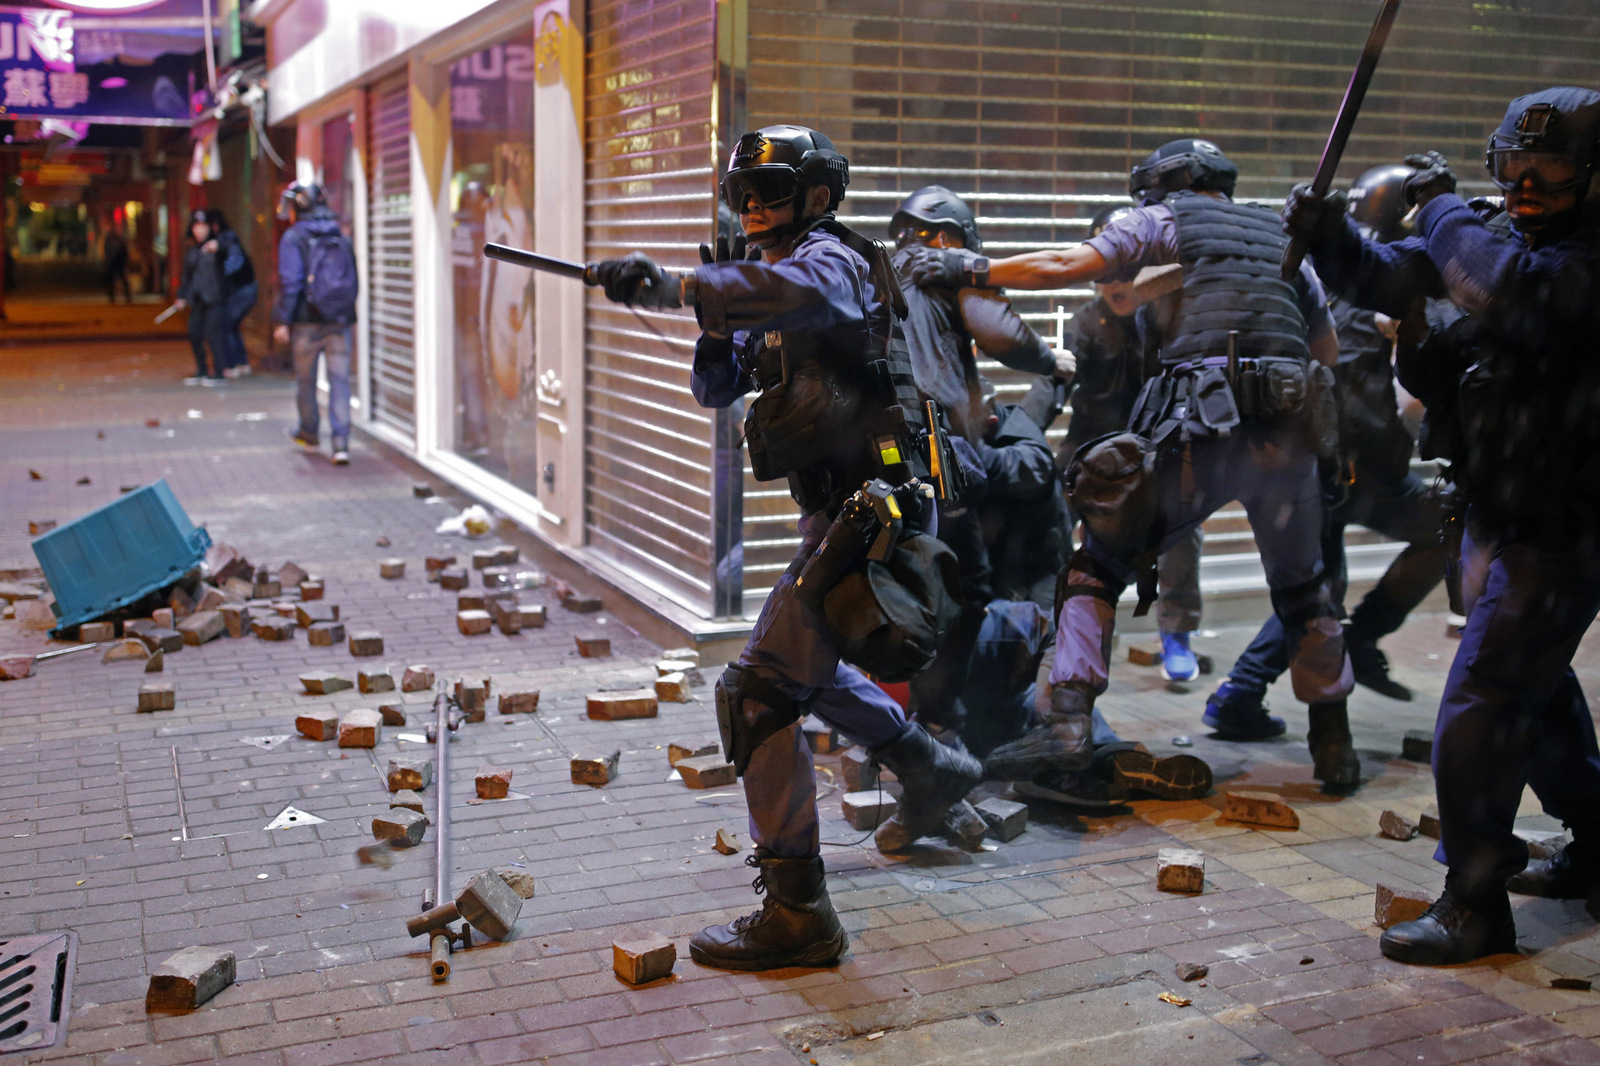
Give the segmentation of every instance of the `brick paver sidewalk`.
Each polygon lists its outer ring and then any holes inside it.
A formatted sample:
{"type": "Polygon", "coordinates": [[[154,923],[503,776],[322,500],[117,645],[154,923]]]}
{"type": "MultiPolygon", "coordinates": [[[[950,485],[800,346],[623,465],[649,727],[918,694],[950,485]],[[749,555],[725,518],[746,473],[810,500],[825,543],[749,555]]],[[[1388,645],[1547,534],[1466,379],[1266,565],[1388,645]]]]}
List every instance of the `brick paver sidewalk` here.
{"type": "MultiPolygon", "coordinates": [[[[136,715],[139,663],[101,665],[95,653],[45,662],[32,678],[0,686],[0,938],[70,929],[80,940],[66,1045],[18,1061],[343,1063],[365,1061],[476,1063],[1122,1063],[1166,1056],[1193,1063],[1600,1063],[1598,994],[1550,988],[1551,980],[1600,974],[1600,938],[1578,902],[1517,901],[1521,954],[1448,970],[1409,969],[1380,959],[1371,909],[1377,881],[1435,892],[1443,880],[1427,839],[1380,839],[1377,816],[1388,807],[1414,818],[1432,796],[1427,767],[1397,758],[1405,730],[1427,728],[1452,648],[1441,615],[1420,615],[1387,644],[1399,675],[1422,691],[1412,705],[1358,693],[1354,718],[1369,782],[1342,801],[1317,792],[1290,695],[1273,693],[1292,726],[1281,743],[1237,746],[1205,738],[1197,720],[1207,687],[1164,686],[1155,671],[1119,664],[1104,708],[1119,729],[1161,752],[1186,733],[1228,786],[1275,790],[1300,811],[1299,832],[1264,831],[1219,821],[1220,794],[1192,803],[1140,802],[1102,817],[1038,803],[1023,837],[973,853],[926,846],[906,861],[883,857],[839,817],[837,756],[819,756],[832,891],[853,943],[839,969],[739,975],[698,968],[683,948],[693,930],[753,906],[744,859],[712,850],[717,828],[745,829],[739,789],[689,790],[668,771],[666,743],[715,736],[707,687],[653,719],[602,723],[584,716],[584,694],[648,682],[659,650],[612,613],[571,615],[545,589],[524,596],[550,607],[545,629],[465,638],[454,629],[454,596],[422,580],[423,555],[482,546],[431,532],[465,500],[415,500],[410,475],[358,443],[349,469],[291,452],[281,433],[292,405],[284,380],[251,378],[221,391],[181,387],[188,354],[175,346],[116,345],[0,350],[0,569],[31,565],[27,520],[72,518],[115,497],[119,486],[166,476],[195,521],[260,564],[294,562],[326,577],[328,602],[385,637],[383,658],[354,660],[345,648],[224,639],[166,657],[177,710],[136,715]],[[540,712],[469,725],[452,747],[453,886],[485,867],[520,865],[538,880],[512,940],[457,954],[448,983],[429,980],[425,947],[402,930],[433,878],[431,839],[387,869],[357,866],[352,855],[389,797],[379,768],[400,751],[429,754],[418,717],[367,752],[292,738],[263,748],[250,739],[290,733],[302,709],[376,706],[373,695],[301,696],[301,671],[427,662],[444,678],[487,673],[497,689],[539,688],[540,712]],[[147,1015],[142,1001],[150,966],[188,944],[218,944],[237,953],[239,982],[191,1014],[147,1015]],[[673,978],[631,989],[611,974],[612,939],[656,930],[674,938],[682,955],[673,978]],[[1154,890],[1155,852],[1182,842],[1207,854],[1206,891],[1190,898],[1154,890]],[[570,754],[621,749],[621,778],[601,790],[570,783],[570,754]],[[471,802],[473,771],[484,761],[515,770],[510,799],[471,802]],[[611,657],[579,659],[575,634],[609,634],[611,657]],[[324,821],[269,832],[263,828],[288,805],[324,821]],[[406,558],[405,579],[379,579],[377,558],[406,558]],[[1208,963],[1204,981],[1180,982],[1175,962],[1208,963]]],[[[0,654],[44,650],[44,635],[0,620],[0,654]]],[[[1201,640],[1224,667],[1251,634],[1232,626],[1201,640]]],[[[1586,688],[1600,688],[1592,637],[1579,663],[1586,688]]],[[[1558,829],[1527,805],[1527,827],[1558,829]]]]}

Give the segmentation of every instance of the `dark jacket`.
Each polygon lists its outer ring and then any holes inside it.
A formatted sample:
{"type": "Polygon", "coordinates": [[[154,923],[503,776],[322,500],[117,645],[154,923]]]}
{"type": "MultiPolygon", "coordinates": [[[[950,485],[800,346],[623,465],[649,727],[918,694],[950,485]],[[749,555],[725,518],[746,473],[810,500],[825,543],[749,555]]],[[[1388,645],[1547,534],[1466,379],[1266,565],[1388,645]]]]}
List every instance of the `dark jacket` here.
{"type": "Polygon", "coordinates": [[[279,290],[273,313],[273,321],[285,324],[328,322],[306,298],[307,260],[311,238],[334,235],[341,232],[339,220],[326,206],[320,206],[292,225],[281,238],[278,251],[278,270],[279,290]]]}
{"type": "Polygon", "coordinates": [[[1067,510],[1049,445],[1035,421],[1016,404],[995,406],[999,421],[982,440],[979,450],[987,478],[987,493],[978,509],[991,565],[993,594],[1004,599],[1028,599],[1030,589],[1043,579],[1053,577],[1064,563],[1069,545],[1067,510]]]}
{"type": "Polygon", "coordinates": [[[1072,409],[1065,451],[1067,457],[1080,444],[1101,435],[1124,429],[1144,381],[1144,355],[1134,316],[1118,317],[1098,298],[1077,311],[1066,344],[1075,355],[1077,364],[1071,403],[1072,409]]]}
{"type": "Polygon", "coordinates": [[[217,237],[221,259],[220,268],[229,294],[236,292],[248,285],[255,283],[256,279],[253,264],[243,247],[236,230],[228,229],[221,232],[217,237]]]}
{"type": "Polygon", "coordinates": [[[1370,480],[1380,484],[1393,484],[1408,475],[1414,441],[1399,415],[1392,356],[1393,343],[1377,329],[1375,312],[1356,307],[1337,295],[1329,301],[1339,340],[1339,356],[1334,371],[1339,387],[1341,449],[1354,465],[1357,481],[1370,480]]]}
{"type": "Polygon", "coordinates": [[[191,242],[185,254],[177,298],[193,304],[218,306],[226,300],[227,288],[222,273],[220,247],[218,252],[205,251],[202,245],[191,242]]]}

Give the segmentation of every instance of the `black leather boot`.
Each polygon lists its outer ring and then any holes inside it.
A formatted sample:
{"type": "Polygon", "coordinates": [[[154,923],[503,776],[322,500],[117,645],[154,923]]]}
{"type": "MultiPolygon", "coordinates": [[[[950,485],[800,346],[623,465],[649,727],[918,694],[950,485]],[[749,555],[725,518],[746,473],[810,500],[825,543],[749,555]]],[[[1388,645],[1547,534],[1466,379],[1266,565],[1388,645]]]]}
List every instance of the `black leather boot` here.
{"type": "Polygon", "coordinates": [[[993,780],[1025,781],[1047,774],[1086,769],[1093,759],[1092,724],[1093,695],[1081,685],[1068,682],[1051,686],[1049,715],[1045,723],[1026,732],[1022,737],[999,746],[990,752],[984,763],[984,775],[993,780]]]}
{"type": "Polygon", "coordinates": [[[921,837],[943,833],[944,818],[951,806],[960,801],[983,779],[983,766],[962,747],[942,745],[918,724],[909,722],[898,738],[872,752],[873,759],[894,772],[902,787],[897,813],[876,830],[875,840],[881,852],[903,851],[921,837]]]}
{"type": "Polygon", "coordinates": [[[1509,891],[1524,895],[1558,899],[1589,899],[1600,887],[1600,855],[1596,855],[1590,839],[1586,837],[1567,845],[1548,859],[1533,861],[1521,872],[1508,879],[1506,885],[1509,891]]]}
{"type": "Polygon", "coordinates": [[[728,970],[759,971],[796,966],[814,967],[835,965],[846,950],[849,941],[826,892],[824,864],[820,857],[780,858],[760,846],[745,863],[759,871],[752,884],[758,895],[764,894],[762,909],[721,926],[708,926],[690,940],[690,956],[701,965],[728,970]]]}
{"type": "Polygon", "coordinates": [[[1468,962],[1491,955],[1516,952],[1516,937],[1512,912],[1504,889],[1467,896],[1448,874],[1444,892],[1420,919],[1391,926],[1380,938],[1380,949],[1385,956],[1398,962],[1425,965],[1448,965],[1468,962]]]}
{"type": "Polygon", "coordinates": [[[1360,761],[1354,749],[1349,727],[1346,701],[1311,704],[1308,709],[1309,724],[1308,745],[1314,761],[1314,777],[1331,790],[1347,790],[1356,788],[1360,782],[1360,761]]]}
{"type": "Polygon", "coordinates": [[[1378,647],[1376,641],[1363,639],[1346,631],[1346,647],[1351,663],[1354,680],[1359,684],[1389,698],[1401,701],[1411,701],[1414,697],[1412,690],[1390,676],[1388,658],[1378,647]]]}

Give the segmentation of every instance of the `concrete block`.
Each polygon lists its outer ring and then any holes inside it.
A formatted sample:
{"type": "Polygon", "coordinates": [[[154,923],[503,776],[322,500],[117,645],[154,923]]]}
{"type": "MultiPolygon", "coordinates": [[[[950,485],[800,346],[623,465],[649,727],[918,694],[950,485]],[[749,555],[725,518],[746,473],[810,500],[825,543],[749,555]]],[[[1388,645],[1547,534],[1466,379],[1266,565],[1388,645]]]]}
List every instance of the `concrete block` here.
{"type": "Polygon", "coordinates": [[[202,610],[191,614],[180,622],[177,627],[185,643],[197,646],[218,638],[226,631],[226,625],[220,613],[214,610],[202,610]]]}
{"type": "Polygon", "coordinates": [[[487,870],[473,877],[466,887],[457,897],[457,906],[461,916],[477,930],[494,939],[503,940],[509,936],[520,912],[523,897],[513,890],[497,871],[487,870]]]}
{"type": "Polygon", "coordinates": [[[969,849],[977,849],[981,847],[981,843],[988,834],[988,824],[969,801],[963,800],[952,806],[946,815],[943,829],[948,839],[969,849]]]}
{"type": "Polygon", "coordinates": [[[311,575],[296,563],[289,561],[281,565],[274,576],[282,586],[289,587],[297,586],[311,575]]]}
{"type": "Polygon", "coordinates": [[[353,687],[353,683],[348,679],[327,671],[313,671],[300,675],[299,679],[307,694],[320,695],[328,695],[353,687]]]}
{"type": "Polygon", "coordinates": [[[303,628],[308,628],[318,622],[329,622],[342,620],[340,606],[322,601],[313,601],[308,603],[304,602],[294,605],[293,611],[296,624],[303,628]]]}
{"type": "Polygon", "coordinates": [[[194,1010],[236,981],[236,960],[232,950],[203,946],[190,946],[168,957],[151,972],[146,997],[146,1011],[175,1010],[194,1010]]]}
{"type": "Polygon", "coordinates": [[[1159,666],[1162,662],[1162,650],[1160,642],[1140,642],[1131,644],[1128,649],[1128,661],[1136,665],[1145,666],[1159,666]]]}
{"type": "Polygon", "coordinates": [[[1421,834],[1436,840],[1441,837],[1441,829],[1439,821],[1439,813],[1437,804],[1429,804],[1420,814],[1418,820],[1418,829],[1421,834]]]}
{"type": "Polygon", "coordinates": [[[346,713],[340,720],[338,730],[338,743],[341,748],[375,748],[381,738],[382,718],[378,711],[367,709],[358,709],[346,713]]]}
{"type": "Polygon", "coordinates": [[[470,558],[471,568],[475,570],[482,570],[496,565],[496,552],[492,549],[480,549],[473,551],[470,558]]]}
{"type": "Polygon", "coordinates": [[[391,794],[390,809],[408,809],[420,814],[425,814],[423,802],[417,792],[409,789],[401,789],[391,794]]]}
{"type": "Polygon", "coordinates": [[[572,756],[570,764],[572,783],[599,787],[607,784],[617,777],[619,770],[620,750],[608,754],[590,753],[582,753],[572,756]]]}
{"type": "Polygon", "coordinates": [[[575,637],[577,650],[580,657],[592,658],[611,655],[611,650],[609,637],[596,634],[582,634],[575,637]]]}
{"type": "Polygon", "coordinates": [[[1230,791],[1225,794],[1223,819],[1270,828],[1298,830],[1300,826],[1299,815],[1276,794],[1250,791],[1230,791]]]}
{"type": "Polygon", "coordinates": [[[816,754],[828,754],[837,752],[843,747],[837,734],[832,728],[814,718],[808,718],[802,721],[802,732],[812,752],[816,754]]]}
{"type": "Polygon", "coordinates": [[[664,660],[685,661],[698,665],[700,661],[700,656],[698,651],[692,648],[685,647],[665,650],[661,653],[664,660]]]}
{"type": "Polygon", "coordinates": [[[466,588],[468,583],[467,570],[460,568],[448,568],[439,572],[439,583],[442,589],[449,591],[458,591],[466,588]]]}
{"type": "Polygon", "coordinates": [[[225,604],[220,610],[228,636],[235,639],[241,638],[252,631],[250,609],[242,605],[230,604],[225,604]]]}
{"type": "Polygon", "coordinates": [[[393,808],[385,813],[373,818],[372,831],[375,839],[389,841],[394,847],[410,847],[421,843],[429,820],[422,814],[407,808],[393,808]]]}
{"type": "Polygon", "coordinates": [[[154,609],[151,613],[151,620],[157,628],[166,629],[174,629],[177,619],[174,611],[171,607],[154,609]]]}
{"type": "Polygon", "coordinates": [[[1428,895],[1411,889],[1396,887],[1380,883],[1376,886],[1374,901],[1374,921],[1380,928],[1387,929],[1396,924],[1420,918],[1434,902],[1428,895]]]}
{"type": "Polygon", "coordinates": [[[1027,825],[1029,809],[1025,804],[992,797],[975,805],[976,809],[986,822],[989,836],[1003,843],[1011,841],[1024,832],[1027,825]]]}
{"type": "Polygon", "coordinates": [[[174,587],[169,595],[168,604],[175,622],[189,617],[195,611],[195,602],[188,592],[181,587],[174,587]]]}
{"type": "Polygon", "coordinates": [[[738,853],[743,850],[743,845],[737,834],[725,828],[718,828],[713,846],[715,850],[725,855],[730,855],[738,853]]]}
{"type": "Polygon", "coordinates": [[[422,664],[414,664],[406,667],[402,675],[400,686],[402,692],[408,692],[431,691],[435,683],[435,675],[431,668],[422,664]]]}
{"type": "Polygon", "coordinates": [[[1530,861],[1540,861],[1550,859],[1570,843],[1570,839],[1565,832],[1524,829],[1515,829],[1513,834],[1527,845],[1530,861]]]}
{"type": "Polygon", "coordinates": [[[398,558],[390,558],[379,561],[379,577],[391,580],[404,577],[406,566],[405,560],[398,558]]]}
{"type": "Polygon", "coordinates": [[[175,710],[175,687],[173,683],[152,682],[141,685],[138,697],[138,712],[148,712],[175,710]]]}
{"type": "Polygon", "coordinates": [[[521,618],[521,625],[524,629],[545,627],[547,619],[547,614],[545,606],[541,604],[521,604],[518,608],[521,618]]]}
{"type": "Polygon", "coordinates": [[[493,549],[493,564],[497,566],[512,566],[520,562],[520,549],[515,546],[500,544],[493,549]]]}
{"type": "Polygon", "coordinates": [[[1404,841],[1412,839],[1418,832],[1418,825],[1393,810],[1386,810],[1381,813],[1379,821],[1379,834],[1390,839],[1404,841]]]}
{"type": "Polygon", "coordinates": [[[586,713],[589,718],[597,720],[615,720],[639,718],[655,718],[658,713],[658,700],[653,690],[628,690],[626,691],[591,693],[586,698],[586,713]]]}
{"type": "Polygon", "coordinates": [[[675,673],[657,677],[654,687],[659,702],[685,703],[693,701],[692,690],[684,674],[675,673]]]}
{"type": "Polygon", "coordinates": [[[853,828],[863,831],[871,830],[889,820],[898,809],[898,801],[892,794],[880,789],[843,794],[841,802],[844,817],[853,828]]]}
{"type": "Polygon", "coordinates": [[[480,635],[489,632],[493,626],[493,617],[483,610],[465,610],[457,612],[457,623],[459,631],[464,635],[480,635]]]}
{"type": "Polygon", "coordinates": [[[337,739],[339,724],[339,715],[332,711],[312,711],[296,716],[295,725],[298,732],[309,739],[320,742],[337,739]]]}
{"type": "Polygon", "coordinates": [[[343,644],[346,638],[346,630],[343,622],[333,621],[319,621],[312,624],[306,631],[308,644],[317,647],[334,647],[343,644]]]}
{"type": "Polygon", "coordinates": [[[395,690],[395,681],[388,669],[365,669],[358,671],[357,680],[358,690],[363,693],[378,693],[391,692],[395,690]]]}
{"type": "Polygon", "coordinates": [[[731,764],[726,762],[721,753],[679,760],[676,767],[686,786],[692,789],[701,789],[726,786],[734,784],[736,780],[735,767],[731,764]]]}
{"type": "Polygon", "coordinates": [[[0,658],[0,681],[20,680],[32,676],[34,664],[33,655],[23,655],[4,658],[0,658]]]}
{"type": "Polygon", "coordinates": [[[384,649],[384,643],[383,638],[378,632],[370,630],[351,632],[348,641],[349,650],[352,656],[359,657],[370,657],[383,655],[384,649]]]}
{"type": "Polygon", "coordinates": [[[456,693],[459,704],[468,722],[481,722],[485,720],[490,686],[487,678],[473,678],[457,682],[456,693]]]}
{"type": "Polygon", "coordinates": [[[1402,758],[1412,761],[1427,763],[1431,763],[1431,757],[1433,741],[1433,735],[1431,731],[1411,730],[1405,733],[1402,743],[1402,758]]]}
{"type": "Polygon", "coordinates": [[[79,640],[84,643],[98,643],[114,640],[116,636],[116,627],[114,622],[97,621],[83,623],[79,628],[79,640]]]}
{"type": "Polygon", "coordinates": [[[391,793],[406,789],[419,792],[426,789],[432,780],[433,760],[424,756],[405,756],[392,758],[388,762],[387,782],[391,793]]]}
{"type": "Polygon", "coordinates": [[[671,742],[667,747],[669,766],[675,767],[680,762],[686,759],[717,755],[720,751],[720,743],[714,740],[703,742],[671,742]]]}
{"type": "Polygon", "coordinates": [[[1198,893],[1204,890],[1205,856],[1199,851],[1180,848],[1164,848],[1158,850],[1156,880],[1156,886],[1159,891],[1186,893],[1198,893]]]}
{"type": "Polygon", "coordinates": [[[156,651],[146,662],[144,668],[144,673],[159,673],[164,671],[165,651],[156,651]]]}
{"type": "Polygon", "coordinates": [[[307,580],[301,582],[298,587],[302,602],[321,601],[325,595],[325,583],[321,580],[307,580]]]}
{"type": "Polygon", "coordinates": [[[469,590],[459,594],[457,598],[457,605],[458,611],[464,611],[475,610],[480,611],[487,610],[487,602],[485,596],[482,592],[469,590]]]}
{"type": "Polygon", "coordinates": [[[408,720],[404,705],[397,703],[379,705],[378,710],[383,725],[393,727],[402,727],[406,725],[408,720]]]}
{"type": "Polygon", "coordinates": [[[228,597],[219,588],[209,585],[201,585],[201,596],[195,601],[195,610],[218,610],[228,601],[228,597]]]}
{"type": "MultiPolygon", "coordinates": [[[[109,663],[125,661],[142,661],[150,658],[151,652],[142,640],[135,638],[125,638],[107,648],[102,657],[102,663],[109,663]]],[[[27,660],[31,669],[32,657],[28,655],[27,660]]]]}
{"type": "Polygon", "coordinates": [[[499,695],[498,704],[500,714],[504,715],[537,713],[541,692],[534,690],[506,693],[499,695]]]}
{"type": "Polygon", "coordinates": [[[294,620],[270,616],[251,619],[252,632],[260,639],[270,641],[292,641],[297,628],[294,620]]]}
{"type": "Polygon", "coordinates": [[[652,933],[645,937],[631,940],[621,940],[613,942],[613,965],[615,974],[626,983],[636,986],[672,975],[677,957],[674,943],[662,934],[652,933]]]}
{"type": "Polygon", "coordinates": [[[512,586],[511,572],[504,567],[494,566],[481,570],[482,583],[485,590],[509,590],[512,586]]]}
{"type": "Polygon", "coordinates": [[[496,871],[509,888],[524,900],[533,898],[535,894],[535,876],[523,870],[511,869],[500,869],[496,871]]]}
{"type": "Polygon", "coordinates": [[[503,799],[508,795],[513,773],[513,769],[496,767],[488,764],[482,764],[475,774],[475,785],[478,799],[503,799]]]}

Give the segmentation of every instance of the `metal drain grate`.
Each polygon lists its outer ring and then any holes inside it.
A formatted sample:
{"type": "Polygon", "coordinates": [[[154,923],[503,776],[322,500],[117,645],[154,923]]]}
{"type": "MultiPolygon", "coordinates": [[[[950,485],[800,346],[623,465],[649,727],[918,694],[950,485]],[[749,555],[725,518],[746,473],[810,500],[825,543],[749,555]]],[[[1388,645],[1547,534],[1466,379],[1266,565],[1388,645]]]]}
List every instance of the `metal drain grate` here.
{"type": "Polygon", "coordinates": [[[65,1036],[71,1005],[71,983],[76,951],[76,935],[69,932],[20,937],[0,941],[0,1054],[43,1049],[59,1045],[65,1036]]]}

